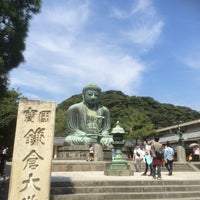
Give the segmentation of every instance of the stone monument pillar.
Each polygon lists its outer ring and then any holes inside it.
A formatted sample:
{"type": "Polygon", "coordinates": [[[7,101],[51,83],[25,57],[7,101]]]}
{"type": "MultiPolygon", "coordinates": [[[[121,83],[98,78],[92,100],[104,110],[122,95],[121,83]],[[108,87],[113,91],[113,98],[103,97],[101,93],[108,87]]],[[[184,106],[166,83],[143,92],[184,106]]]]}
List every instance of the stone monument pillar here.
{"type": "Polygon", "coordinates": [[[179,124],[178,125],[178,131],[177,131],[179,139],[178,139],[177,154],[177,161],[180,162],[185,163],[186,161],[186,154],[184,146],[184,144],[183,140],[184,140],[182,132],[181,132],[179,124]]]}
{"type": "Polygon", "coordinates": [[[16,130],[14,147],[12,165],[8,200],[24,200],[28,199],[49,200],[50,198],[50,188],[51,166],[53,147],[54,130],[55,120],[55,113],[56,105],[54,102],[40,101],[36,101],[21,99],[19,103],[16,130]]]}
{"type": "Polygon", "coordinates": [[[103,150],[101,145],[97,143],[95,144],[94,145],[94,161],[103,161],[103,150]]]}
{"type": "Polygon", "coordinates": [[[180,162],[185,163],[186,161],[186,155],[185,148],[182,146],[177,146],[177,161],[180,162]]]}

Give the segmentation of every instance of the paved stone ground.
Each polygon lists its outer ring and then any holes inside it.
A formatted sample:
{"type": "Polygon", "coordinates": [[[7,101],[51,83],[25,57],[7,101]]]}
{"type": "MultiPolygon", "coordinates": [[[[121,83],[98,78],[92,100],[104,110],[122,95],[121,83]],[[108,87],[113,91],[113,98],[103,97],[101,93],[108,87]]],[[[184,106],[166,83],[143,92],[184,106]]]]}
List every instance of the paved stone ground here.
{"type": "MultiPolygon", "coordinates": [[[[86,171],[82,172],[52,172],[52,176],[51,178],[53,182],[60,181],[85,181],[94,180],[98,181],[107,180],[153,180],[151,181],[155,180],[151,177],[153,176],[144,176],[140,175],[143,173],[135,173],[134,176],[108,176],[104,175],[104,172],[100,171],[86,171]]],[[[162,175],[162,180],[200,180],[200,172],[176,172],[171,176],[170,176],[165,172],[163,172],[162,175]]]]}
{"type": "MultiPolygon", "coordinates": [[[[150,180],[155,181],[152,176],[142,176],[143,172],[139,173],[140,172],[135,172],[133,176],[106,176],[103,171],[86,171],[82,172],[78,171],[74,172],[52,172],[51,179],[53,182],[56,181],[85,181],[94,180],[98,181],[107,180],[150,180]]],[[[163,168],[162,175],[162,180],[200,180],[200,171],[184,172],[186,171],[180,172],[173,172],[173,176],[169,176],[167,171],[163,168]]],[[[81,162],[79,161],[67,161],[70,162],[81,162]]]]}
{"type": "MultiPolygon", "coordinates": [[[[154,179],[150,176],[142,176],[142,173],[144,172],[138,173],[140,172],[135,172],[133,176],[106,176],[103,171],[85,171],[83,172],[78,171],[74,172],[52,172],[51,175],[51,180],[54,181],[68,181],[66,180],[73,181],[77,181],[82,180],[80,181],[93,180],[152,180],[154,179]]],[[[166,170],[164,171],[163,169],[162,174],[162,180],[200,180],[200,171],[186,172],[174,172],[172,176],[169,176],[166,170]]],[[[5,173],[6,177],[6,180],[9,179],[10,174],[11,164],[10,162],[7,162],[5,173]]],[[[3,177],[0,177],[0,181],[2,182],[3,181],[3,177]]],[[[71,162],[75,162],[73,161],[68,161],[71,162]]]]}

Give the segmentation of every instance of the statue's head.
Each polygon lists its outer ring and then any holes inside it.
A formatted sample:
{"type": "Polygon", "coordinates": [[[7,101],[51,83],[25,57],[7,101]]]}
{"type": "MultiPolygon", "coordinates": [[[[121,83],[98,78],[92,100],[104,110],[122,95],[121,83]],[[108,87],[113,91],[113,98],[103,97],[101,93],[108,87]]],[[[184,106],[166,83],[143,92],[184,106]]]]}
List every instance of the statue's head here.
{"type": "Polygon", "coordinates": [[[87,105],[92,106],[97,104],[99,99],[99,97],[101,93],[101,88],[97,85],[93,83],[91,83],[87,85],[83,88],[82,92],[83,100],[87,105]]]}
{"type": "Polygon", "coordinates": [[[94,83],[89,83],[91,84],[87,84],[83,89],[82,91],[83,95],[87,90],[95,90],[99,92],[99,95],[101,93],[101,89],[98,85],[94,83]]]}

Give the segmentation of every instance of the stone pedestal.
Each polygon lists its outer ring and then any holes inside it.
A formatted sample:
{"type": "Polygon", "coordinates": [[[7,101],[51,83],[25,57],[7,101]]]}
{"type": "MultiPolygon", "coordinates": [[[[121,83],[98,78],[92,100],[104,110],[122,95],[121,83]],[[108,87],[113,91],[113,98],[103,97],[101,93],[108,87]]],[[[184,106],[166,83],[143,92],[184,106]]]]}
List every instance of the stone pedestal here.
{"type": "Polygon", "coordinates": [[[58,148],[57,157],[57,159],[64,160],[86,160],[89,154],[89,146],[83,146],[79,145],[81,146],[65,146],[58,148]]]}
{"type": "Polygon", "coordinates": [[[103,150],[101,145],[99,144],[94,144],[94,161],[103,161],[103,150]]]}
{"type": "Polygon", "coordinates": [[[104,175],[111,176],[133,176],[134,175],[134,171],[132,170],[126,169],[128,170],[108,170],[108,169],[104,171],[104,175]]]}
{"type": "Polygon", "coordinates": [[[182,162],[185,163],[186,161],[186,155],[185,148],[182,146],[177,146],[177,160],[178,162],[182,162]]]}
{"type": "Polygon", "coordinates": [[[130,169],[130,167],[126,161],[122,158],[120,150],[116,150],[116,154],[115,158],[111,163],[107,164],[106,169],[104,172],[105,175],[110,176],[130,176],[134,175],[134,171],[130,169]]]}
{"type": "MultiPolygon", "coordinates": [[[[57,153],[57,160],[86,160],[89,154],[89,146],[83,146],[79,145],[81,146],[67,146],[59,147],[57,153]]],[[[107,149],[102,149],[102,147],[98,144],[94,144],[94,155],[95,161],[111,160],[111,151],[107,149]]]]}

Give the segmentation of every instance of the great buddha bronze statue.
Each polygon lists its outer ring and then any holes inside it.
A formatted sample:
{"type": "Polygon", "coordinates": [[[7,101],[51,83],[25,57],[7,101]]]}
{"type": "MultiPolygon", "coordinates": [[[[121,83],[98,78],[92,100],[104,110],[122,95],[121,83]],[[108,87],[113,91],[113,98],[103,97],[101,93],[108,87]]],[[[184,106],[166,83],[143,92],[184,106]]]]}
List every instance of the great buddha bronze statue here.
{"type": "Polygon", "coordinates": [[[82,95],[83,101],[79,103],[73,105],[68,108],[67,113],[67,136],[65,139],[65,145],[90,145],[95,143],[99,143],[105,146],[110,146],[113,140],[109,133],[111,123],[110,114],[109,110],[105,107],[99,103],[99,97],[101,93],[101,89],[98,85],[94,84],[88,84],[83,88],[82,95]]]}

